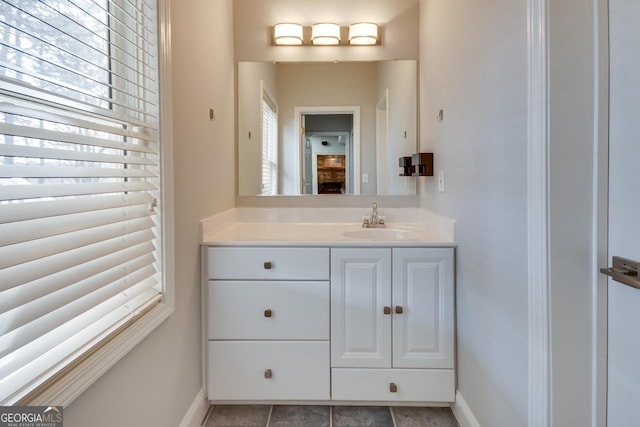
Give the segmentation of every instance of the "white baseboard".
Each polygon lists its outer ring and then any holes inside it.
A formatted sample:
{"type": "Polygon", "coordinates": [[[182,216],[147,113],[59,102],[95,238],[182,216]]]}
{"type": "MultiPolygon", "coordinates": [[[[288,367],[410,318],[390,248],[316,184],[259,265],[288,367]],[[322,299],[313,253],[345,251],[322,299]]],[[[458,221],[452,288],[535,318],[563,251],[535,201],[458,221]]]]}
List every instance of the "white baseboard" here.
{"type": "Polygon", "coordinates": [[[179,427],[197,427],[201,426],[209,407],[209,403],[206,398],[205,394],[204,389],[200,389],[195,398],[181,422],[179,427]]]}
{"type": "Polygon", "coordinates": [[[462,396],[459,391],[456,391],[456,399],[455,403],[451,405],[452,411],[460,427],[481,427],[480,423],[476,419],[471,410],[462,396]]]}

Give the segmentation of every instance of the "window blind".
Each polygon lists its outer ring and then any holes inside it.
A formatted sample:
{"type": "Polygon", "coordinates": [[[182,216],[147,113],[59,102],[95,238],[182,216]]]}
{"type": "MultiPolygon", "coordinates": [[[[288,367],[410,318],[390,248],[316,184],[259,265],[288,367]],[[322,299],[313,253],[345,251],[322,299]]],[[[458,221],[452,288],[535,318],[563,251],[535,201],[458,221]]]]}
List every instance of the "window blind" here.
{"type": "Polygon", "coordinates": [[[278,154],[277,131],[277,110],[275,104],[265,93],[263,96],[263,110],[262,155],[262,195],[273,195],[277,194],[278,188],[278,154]]]}
{"type": "Polygon", "coordinates": [[[92,349],[113,332],[121,329],[162,299],[160,210],[161,198],[158,87],[157,5],[155,0],[0,0],[0,405],[13,404],[92,349]]]}

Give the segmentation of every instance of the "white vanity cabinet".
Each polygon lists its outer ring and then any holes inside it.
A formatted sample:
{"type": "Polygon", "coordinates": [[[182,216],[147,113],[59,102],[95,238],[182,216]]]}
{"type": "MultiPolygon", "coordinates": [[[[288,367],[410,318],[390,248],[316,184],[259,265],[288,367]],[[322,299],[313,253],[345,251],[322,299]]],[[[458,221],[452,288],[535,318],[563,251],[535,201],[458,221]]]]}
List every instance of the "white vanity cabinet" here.
{"type": "Polygon", "coordinates": [[[331,254],[331,333],[332,399],[351,401],[416,401],[447,402],[454,401],[455,387],[454,354],[454,317],[453,248],[334,248],[331,254]]]}
{"type": "Polygon", "coordinates": [[[206,252],[206,292],[205,327],[207,336],[206,357],[206,373],[208,400],[215,401],[314,400],[330,400],[329,291],[329,248],[207,247],[206,252]]]}
{"type": "Polygon", "coordinates": [[[300,247],[208,246],[203,248],[205,280],[204,291],[205,371],[208,400],[215,402],[228,403],[288,401],[386,403],[397,402],[442,403],[455,401],[454,338],[454,248],[360,246],[356,247],[300,247]]]}

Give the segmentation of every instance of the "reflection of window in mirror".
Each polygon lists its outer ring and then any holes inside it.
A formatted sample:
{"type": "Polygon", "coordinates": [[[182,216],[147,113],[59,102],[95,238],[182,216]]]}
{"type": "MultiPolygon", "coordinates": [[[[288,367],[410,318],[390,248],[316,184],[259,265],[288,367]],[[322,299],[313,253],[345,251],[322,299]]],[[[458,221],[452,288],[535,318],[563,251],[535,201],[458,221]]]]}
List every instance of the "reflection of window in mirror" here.
{"type": "Polygon", "coordinates": [[[274,195],[278,194],[278,148],[277,125],[277,106],[274,102],[264,90],[263,94],[262,111],[263,109],[262,119],[262,195],[274,195]]]}

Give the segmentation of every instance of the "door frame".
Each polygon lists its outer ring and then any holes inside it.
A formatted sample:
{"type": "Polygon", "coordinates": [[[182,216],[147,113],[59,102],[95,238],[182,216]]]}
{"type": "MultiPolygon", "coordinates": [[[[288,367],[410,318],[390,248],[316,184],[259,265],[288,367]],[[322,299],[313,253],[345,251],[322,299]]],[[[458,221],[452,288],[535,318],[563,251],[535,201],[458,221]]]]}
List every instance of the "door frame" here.
{"type": "Polygon", "coordinates": [[[298,159],[294,173],[294,186],[298,189],[299,194],[303,194],[302,163],[304,160],[304,141],[301,123],[303,115],[318,114],[353,114],[353,136],[352,140],[353,148],[353,184],[354,194],[358,195],[361,194],[360,174],[361,143],[360,138],[360,106],[294,106],[294,140],[298,142],[295,145],[294,158],[298,159]]]}
{"type": "MultiPolygon", "coordinates": [[[[551,249],[549,208],[550,190],[550,140],[549,136],[550,114],[549,90],[550,86],[549,72],[550,40],[549,27],[550,15],[549,0],[527,0],[528,48],[527,165],[528,305],[529,335],[528,389],[528,427],[547,427],[552,425],[553,395],[551,356],[551,338],[554,326],[550,317],[550,268],[549,264],[551,249]]],[[[595,84],[593,95],[594,107],[592,148],[593,152],[592,173],[592,240],[590,257],[591,279],[588,285],[592,303],[591,312],[591,380],[592,384],[591,403],[591,427],[606,427],[607,351],[607,279],[598,272],[598,267],[608,265],[608,90],[608,0],[592,0],[594,20],[593,49],[594,53],[593,76],[595,84]]]]}
{"type": "Polygon", "coordinates": [[[599,267],[607,267],[610,261],[608,239],[609,171],[609,0],[594,0],[594,13],[596,24],[596,31],[594,43],[595,54],[594,69],[596,87],[594,95],[596,110],[594,120],[594,157],[592,174],[594,219],[592,224],[593,232],[593,240],[591,258],[594,276],[591,285],[592,309],[592,408],[592,427],[607,427],[607,394],[608,380],[607,376],[608,328],[608,277],[599,272],[599,267]]]}
{"type": "Polygon", "coordinates": [[[551,389],[549,295],[550,291],[549,270],[549,252],[548,183],[548,156],[549,146],[548,123],[549,107],[548,92],[548,13],[547,0],[528,0],[528,29],[527,52],[528,56],[527,121],[527,201],[528,271],[527,283],[528,291],[528,354],[528,427],[550,427],[551,389]]]}

